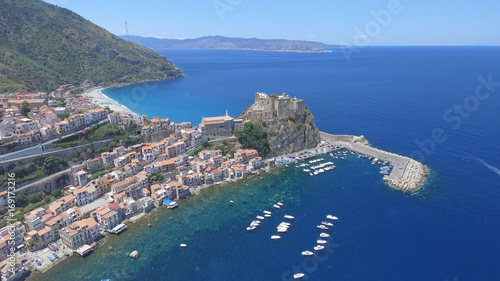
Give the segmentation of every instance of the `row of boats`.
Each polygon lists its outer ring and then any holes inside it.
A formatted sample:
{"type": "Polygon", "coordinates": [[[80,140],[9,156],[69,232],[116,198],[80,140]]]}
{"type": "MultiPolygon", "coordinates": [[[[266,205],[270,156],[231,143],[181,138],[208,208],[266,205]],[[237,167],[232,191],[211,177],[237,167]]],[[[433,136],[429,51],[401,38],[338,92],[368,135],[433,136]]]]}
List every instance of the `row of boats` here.
{"type": "MultiPolygon", "coordinates": [[[[263,220],[272,216],[272,212],[267,210],[263,210],[263,215],[257,215],[256,217],[257,219],[252,221],[248,227],[246,229],[249,231],[251,231],[257,228],[263,220]]],[[[275,207],[273,208],[280,209],[283,204],[284,203],[278,202],[272,206],[275,207]]],[[[287,216],[289,215],[285,215],[285,219],[287,216]]],[[[288,216],[291,217],[293,216],[288,216]]]]}
{"type": "MultiPolygon", "coordinates": [[[[331,238],[330,234],[324,232],[320,232],[320,239],[316,240],[317,245],[313,247],[314,251],[321,251],[325,249],[324,245],[328,243],[329,241],[325,239],[331,238]]],[[[325,230],[329,230],[330,228],[328,227],[333,227],[333,223],[329,221],[323,221],[320,225],[316,226],[320,229],[325,230]]],[[[306,250],[301,253],[304,256],[310,256],[315,255],[313,251],[306,250]]],[[[300,279],[305,276],[305,274],[300,272],[293,275],[294,279],[300,279]]],[[[325,217],[329,220],[334,221],[338,221],[337,217],[332,215],[328,215],[325,217]]]]}

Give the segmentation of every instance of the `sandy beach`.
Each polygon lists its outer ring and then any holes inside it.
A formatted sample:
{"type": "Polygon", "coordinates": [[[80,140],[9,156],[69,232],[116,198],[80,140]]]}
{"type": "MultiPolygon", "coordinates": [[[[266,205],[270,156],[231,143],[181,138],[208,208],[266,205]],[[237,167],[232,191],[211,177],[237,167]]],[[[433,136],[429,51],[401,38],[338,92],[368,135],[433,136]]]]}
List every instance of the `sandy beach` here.
{"type": "Polygon", "coordinates": [[[102,108],[106,107],[107,106],[108,107],[115,112],[119,112],[128,113],[136,115],[138,115],[123,105],[103,94],[102,91],[105,88],[95,88],[84,92],[82,95],[90,99],[96,105],[102,108]]]}

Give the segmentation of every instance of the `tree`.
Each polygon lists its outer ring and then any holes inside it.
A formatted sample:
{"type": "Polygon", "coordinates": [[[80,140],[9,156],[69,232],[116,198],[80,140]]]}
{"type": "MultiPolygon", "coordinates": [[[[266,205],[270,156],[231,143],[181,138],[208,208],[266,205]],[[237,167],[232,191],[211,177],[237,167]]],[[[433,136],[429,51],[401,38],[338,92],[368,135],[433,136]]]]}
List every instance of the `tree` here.
{"type": "Polygon", "coordinates": [[[29,112],[31,111],[31,107],[30,106],[26,100],[24,100],[21,105],[20,114],[26,117],[27,117],[29,112]]]}
{"type": "Polygon", "coordinates": [[[23,207],[27,205],[28,201],[27,197],[28,195],[26,190],[22,190],[24,191],[19,192],[16,197],[16,207],[23,207]]]}
{"type": "Polygon", "coordinates": [[[51,195],[56,198],[60,198],[62,195],[62,191],[58,189],[55,189],[51,191],[51,195]]]}
{"type": "Polygon", "coordinates": [[[263,157],[268,155],[271,152],[267,138],[267,134],[261,125],[252,123],[253,122],[249,122],[245,124],[245,125],[243,130],[235,130],[234,133],[240,143],[242,144],[243,148],[251,148],[255,149],[259,151],[259,155],[263,157]]]}
{"type": "Polygon", "coordinates": [[[64,163],[62,159],[62,158],[55,156],[48,156],[43,160],[42,167],[43,171],[47,174],[51,174],[54,173],[59,170],[60,166],[64,163]]]}

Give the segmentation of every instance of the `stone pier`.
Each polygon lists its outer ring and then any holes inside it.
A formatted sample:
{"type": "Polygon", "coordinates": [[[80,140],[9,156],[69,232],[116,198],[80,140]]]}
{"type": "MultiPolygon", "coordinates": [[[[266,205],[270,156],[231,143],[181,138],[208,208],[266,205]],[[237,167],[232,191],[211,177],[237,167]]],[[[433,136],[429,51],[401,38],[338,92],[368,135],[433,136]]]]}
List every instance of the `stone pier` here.
{"type": "Polygon", "coordinates": [[[421,163],[410,158],[375,148],[368,145],[368,141],[362,136],[338,135],[334,135],[323,132],[320,132],[321,139],[329,142],[338,146],[341,146],[348,150],[376,158],[380,160],[390,162],[393,168],[390,174],[383,177],[383,180],[393,187],[405,191],[416,191],[422,187],[426,176],[429,172],[427,168],[421,163]]]}

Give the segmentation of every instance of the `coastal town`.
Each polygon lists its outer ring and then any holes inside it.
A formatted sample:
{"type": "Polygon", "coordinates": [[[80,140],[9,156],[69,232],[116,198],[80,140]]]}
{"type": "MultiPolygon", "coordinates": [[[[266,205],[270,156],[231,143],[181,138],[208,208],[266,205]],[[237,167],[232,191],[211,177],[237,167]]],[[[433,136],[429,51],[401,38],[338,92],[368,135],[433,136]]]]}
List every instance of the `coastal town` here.
{"type": "MultiPolygon", "coordinates": [[[[245,130],[245,124],[256,118],[263,120],[287,119],[306,108],[305,103],[286,94],[269,96],[263,93],[257,93],[254,104],[239,118],[233,118],[226,112],[223,116],[203,117],[200,124],[194,128],[190,122],[176,123],[166,118],[140,116],[114,103],[98,90],[92,89],[80,96],[72,95],[70,91],[63,94],[56,91],[48,96],[42,93],[36,94],[17,95],[15,100],[3,96],[3,139],[10,142],[23,141],[25,145],[68,132],[86,133],[80,130],[93,124],[100,126],[106,125],[132,132],[150,141],[127,145],[119,142],[109,151],[96,153],[82,162],[69,166],[70,184],[54,187],[60,190],[60,196],[53,201],[23,214],[21,220],[9,223],[1,229],[0,258],[3,265],[2,277],[9,278],[22,275],[29,271],[45,271],[65,257],[77,254],[83,256],[91,253],[105,235],[120,233],[126,229],[124,221],[137,219],[159,207],[174,208],[178,206],[177,201],[196,194],[203,188],[229,181],[234,181],[252,176],[281,163],[296,163],[318,155],[346,148],[349,144],[325,136],[312,147],[313,152],[302,149],[293,154],[263,158],[256,149],[242,147],[235,135],[235,130],[245,130]],[[65,108],[54,107],[46,99],[33,98],[48,97],[65,97],[65,108]],[[15,245],[16,254],[14,270],[10,265],[10,245],[15,245]],[[27,104],[31,107],[27,116],[21,116],[19,105],[27,104]],[[68,114],[62,121],[61,114],[68,114]],[[34,138],[24,139],[26,134],[34,138]]],[[[9,200],[9,194],[6,189],[0,193],[0,203],[5,213],[9,200]]],[[[32,184],[30,192],[36,192],[38,187],[32,184]]],[[[423,181],[423,172],[421,177],[412,189],[423,181]]]]}

